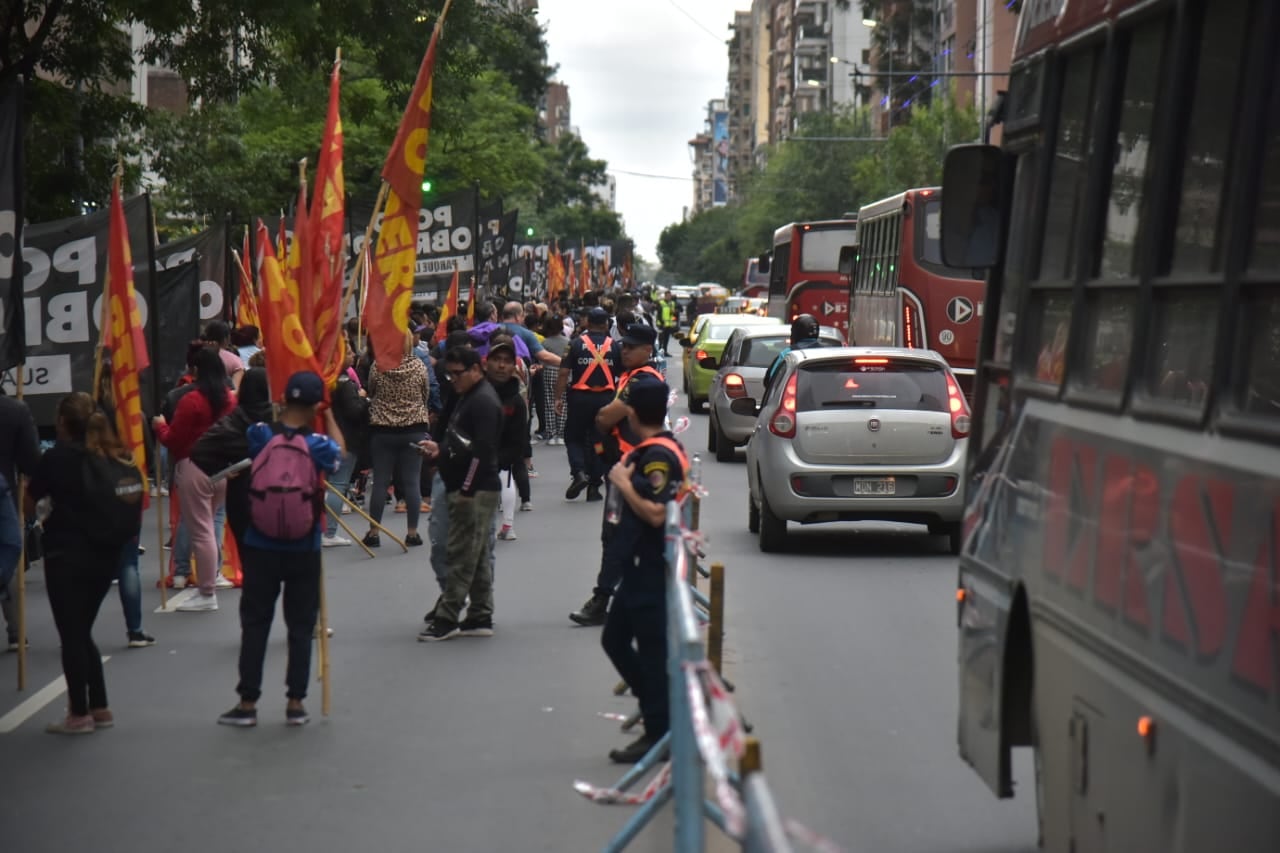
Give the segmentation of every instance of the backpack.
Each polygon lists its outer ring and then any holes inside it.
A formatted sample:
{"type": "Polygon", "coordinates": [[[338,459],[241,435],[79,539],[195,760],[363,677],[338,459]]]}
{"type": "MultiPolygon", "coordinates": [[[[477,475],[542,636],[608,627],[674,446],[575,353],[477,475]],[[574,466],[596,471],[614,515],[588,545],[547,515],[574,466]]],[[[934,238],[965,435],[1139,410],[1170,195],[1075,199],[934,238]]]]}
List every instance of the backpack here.
{"type": "Polygon", "coordinates": [[[141,529],[143,504],[145,489],[142,475],[136,466],[111,456],[104,456],[90,452],[85,454],[82,476],[82,505],[93,513],[93,521],[83,525],[82,530],[91,544],[97,548],[119,551],[126,543],[138,537],[141,529]]]}
{"type": "Polygon", "coordinates": [[[300,432],[291,435],[279,430],[252,462],[249,479],[250,522],[257,531],[267,537],[280,540],[300,540],[315,531],[323,498],[323,487],[311,455],[306,435],[300,432]]]}

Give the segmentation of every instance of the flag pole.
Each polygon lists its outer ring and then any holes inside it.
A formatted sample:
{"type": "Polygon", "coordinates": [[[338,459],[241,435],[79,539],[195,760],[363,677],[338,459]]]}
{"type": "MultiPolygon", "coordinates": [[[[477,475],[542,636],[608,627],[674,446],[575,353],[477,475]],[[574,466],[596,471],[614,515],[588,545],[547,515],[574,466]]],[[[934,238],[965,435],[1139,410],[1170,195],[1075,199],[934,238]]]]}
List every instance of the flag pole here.
{"type": "Polygon", "coordinates": [[[319,657],[319,676],[322,682],[322,716],[329,717],[331,704],[331,673],[329,647],[327,601],[323,556],[320,565],[319,592],[319,630],[318,635],[319,657]]]}
{"type": "MultiPolygon", "coordinates": [[[[25,483],[22,474],[17,474],[17,507],[19,524],[22,540],[16,577],[18,657],[17,676],[17,689],[21,691],[26,689],[27,672],[26,607],[26,563],[27,565],[25,514],[25,483]]],[[[19,402],[24,400],[24,362],[19,362],[16,367],[16,395],[19,402]]]]}
{"type": "MultiPolygon", "coordinates": [[[[389,183],[384,180],[381,184],[372,214],[366,228],[362,251],[368,252],[375,224],[384,206],[390,187],[389,183]]],[[[350,276],[344,293],[339,316],[339,322],[343,322],[350,305],[358,278],[362,281],[363,285],[367,288],[368,282],[362,274],[364,263],[360,262],[356,264],[350,276]]],[[[330,352],[327,360],[331,360],[334,354],[330,352]]],[[[359,314],[362,318],[363,311],[359,314]]],[[[336,347],[336,339],[334,345],[336,347]]]]}

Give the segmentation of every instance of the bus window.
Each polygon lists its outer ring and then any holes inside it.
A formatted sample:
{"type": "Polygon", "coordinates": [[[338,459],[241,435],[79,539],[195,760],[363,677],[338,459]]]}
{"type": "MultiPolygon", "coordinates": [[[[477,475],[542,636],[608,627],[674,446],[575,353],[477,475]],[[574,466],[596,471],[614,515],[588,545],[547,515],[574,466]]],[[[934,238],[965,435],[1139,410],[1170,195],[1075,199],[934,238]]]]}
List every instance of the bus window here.
{"type": "Polygon", "coordinates": [[[1131,41],[1114,149],[1112,173],[1099,275],[1104,279],[1126,278],[1136,275],[1139,233],[1149,161],[1151,136],[1155,118],[1154,108],[1161,80],[1161,59],[1166,38],[1166,24],[1163,20],[1135,31],[1131,41]]]}
{"type": "Polygon", "coordinates": [[[1265,292],[1254,294],[1246,300],[1243,326],[1246,331],[1248,344],[1245,368],[1245,383],[1241,397],[1237,403],[1244,412],[1280,419],[1280,291],[1272,289],[1265,292]]]}
{"type": "Polygon", "coordinates": [[[928,201],[923,206],[923,227],[920,233],[921,241],[919,252],[919,258],[924,262],[942,266],[940,228],[941,214],[941,201],[928,201]]]}
{"type": "Polygon", "coordinates": [[[841,248],[854,242],[854,233],[852,225],[848,228],[814,228],[802,233],[800,268],[802,272],[835,272],[838,268],[839,255],[841,248]]]}
{"type": "Polygon", "coordinates": [[[1091,291],[1087,309],[1086,350],[1081,379],[1083,384],[1095,390],[1118,393],[1122,391],[1128,371],[1131,344],[1133,340],[1138,293],[1133,287],[1120,289],[1091,291]]]}
{"type": "Polygon", "coordinates": [[[1264,159],[1260,179],[1260,197],[1258,205],[1251,268],[1259,273],[1266,273],[1273,277],[1280,271],[1280,81],[1280,59],[1274,59],[1275,65],[1271,74],[1272,86],[1271,100],[1267,114],[1269,118],[1264,159]]]}
{"type": "Polygon", "coordinates": [[[1038,290],[1033,294],[1032,316],[1038,317],[1039,323],[1036,332],[1034,348],[1035,356],[1034,377],[1037,381],[1056,385],[1060,384],[1064,373],[1074,294],[1071,290],[1038,290]]]}
{"type": "Polygon", "coordinates": [[[1152,315],[1153,332],[1146,376],[1146,390],[1149,395],[1159,400],[1200,408],[1203,404],[1212,375],[1220,296],[1218,288],[1164,288],[1156,289],[1153,294],[1152,315]]]}
{"type": "Polygon", "coordinates": [[[1101,54],[1095,50],[1087,50],[1068,59],[1062,85],[1062,102],[1049,190],[1046,220],[1044,224],[1040,273],[1040,279],[1052,280],[1071,277],[1074,266],[1074,247],[1079,208],[1082,204],[1087,170],[1092,113],[1094,108],[1093,87],[1101,54]]]}
{"type": "Polygon", "coordinates": [[[1022,293],[1026,280],[1026,263],[1030,241],[1029,228],[1035,207],[1036,187],[1038,177],[1039,157],[1035,149],[1019,155],[1015,175],[1003,285],[1000,301],[1001,320],[997,330],[994,352],[994,360],[1006,366],[1012,362],[1014,337],[1022,293]]]}
{"type": "MultiPolygon", "coordinates": [[[[1173,269],[1182,272],[1207,272],[1220,267],[1219,222],[1232,134],[1233,119],[1237,112],[1236,96],[1242,66],[1236,46],[1244,43],[1248,0],[1219,0],[1206,15],[1201,25],[1200,57],[1190,118],[1185,132],[1186,148],[1176,232],[1173,249],[1173,269]]],[[[1274,121],[1277,103],[1271,114],[1274,121]]]]}
{"type": "Polygon", "coordinates": [[[791,246],[791,242],[787,242],[774,247],[770,271],[769,293],[771,297],[783,297],[787,296],[791,246]]]}

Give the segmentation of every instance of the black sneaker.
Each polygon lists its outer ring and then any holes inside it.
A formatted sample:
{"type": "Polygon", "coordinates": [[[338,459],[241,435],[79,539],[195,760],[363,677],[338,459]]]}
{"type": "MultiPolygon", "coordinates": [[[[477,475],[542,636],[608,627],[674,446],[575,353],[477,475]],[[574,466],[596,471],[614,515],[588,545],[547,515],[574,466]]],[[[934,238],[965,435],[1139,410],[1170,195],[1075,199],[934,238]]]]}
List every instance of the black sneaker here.
{"type": "Polygon", "coordinates": [[[609,757],[612,762],[623,764],[634,764],[640,761],[659,741],[660,737],[653,737],[646,733],[639,738],[620,749],[610,750],[609,757]]]}
{"type": "Polygon", "coordinates": [[[429,625],[435,620],[436,611],[434,607],[425,614],[423,620],[425,624],[429,625]]]}
{"type": "Polygon", "coordinates": [[[493,623],[491,619],[472,619],[468,618],[463,620],[458,627],[459,636],[468,637],[494,637],[494,632],[493,623]]]}
{"type": "Polygon", "coordinates": [[[251,727],[256,726],[257,720],[256,708],[251,710],[246,710],[242,708],[238,704],[231,709],[220,716],[217,721],[219,724],[240,727],[251,727]]]}
{"type": "Polygon", "coordinates": [[[380,547],[380,535],[376,532],[369,532],[363,537],[362,541],[364,545],[370,548],[376,548],[380,547]]]}
{"type": "Polygon", "coordinates": [[[156,644],[156,638],[143,631],[136,632],[128,632],[128,648],[140,648],[150,646],[156,644]]]}
{"type": "Polygon", "coordinates": [[[609,598],[605,596],[593,595],[583,606],[579,611],[570,614],[569,618],[578,625],[590,627],[603,625],[607,614],[609,598]]]}
{"type": "Polygon", "coordinates": [[[421,642],[437,642],[452,639],[460,634],[459,626],[455,623],[442,620],[434,620],[419,633],[417,638],[421,642]]]}
{"type": "Polygon", "coordinates": [[[407,546],[423,546],[423,540],[419,534],[415,533],[406,535],[405,540],[404,540],[407,546]]]}
{"type": "Polygon", "coordinates": [[[598,502],[603,500],[603,496],[600,487],[596,485],[592,485],[587,488],[586,502],[598,502]]]}
{"type": "Polygon", "coordinates": [[[566,500],[574,500],[589,486],[589,478],[585,475],[580,473],[572,478],[571,483],[565,493],[566,500]]]}
{"type": "Polygon", "coordinates": [[[286,725],[292,727],[299,727],[307,724],[310,719],[306,710],[302,707],[296,708],[286,708],[286,725]]]}

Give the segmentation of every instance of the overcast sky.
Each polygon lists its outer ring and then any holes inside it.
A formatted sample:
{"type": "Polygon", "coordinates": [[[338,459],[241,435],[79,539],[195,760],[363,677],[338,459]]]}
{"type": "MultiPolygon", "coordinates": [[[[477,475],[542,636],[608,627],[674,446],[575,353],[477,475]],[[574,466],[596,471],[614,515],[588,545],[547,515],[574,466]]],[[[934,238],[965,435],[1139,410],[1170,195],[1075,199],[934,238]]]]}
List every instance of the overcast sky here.
{"type": "Polygon", "coordinates": [[[539,18],[546,27],[550,62],[559,67],[556,79],[569,85],[572,124],[578,128],[593,157],[605,159],[617,180],[617,205],[639,253],[652,262],[657,260],[656,241],[663,227],[680,220],[683,208],[692,203],[692,166],[687,142],[704,128],[707,100],[725,97],[728,64],[727,45],[735,8],[749,9],[751,0],[540,0],[539,18]],[[624,171],[679,177],[685,180],[664,180],[627,175],[624,171]]]}

